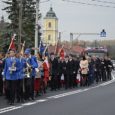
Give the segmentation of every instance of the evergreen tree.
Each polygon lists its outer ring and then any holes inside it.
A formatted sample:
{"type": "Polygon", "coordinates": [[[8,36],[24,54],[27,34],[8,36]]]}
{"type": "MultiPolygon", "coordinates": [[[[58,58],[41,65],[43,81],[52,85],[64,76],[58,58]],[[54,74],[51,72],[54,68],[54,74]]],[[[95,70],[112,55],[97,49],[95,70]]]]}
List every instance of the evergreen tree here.
{"type": "MultiPolygon", "coordinates": [[[[35,28],[35,9],[36,11],[35,7],[36,3],[34,0],[22,0],[22,41],[24,41],[25,39],[27,47],[29,45],[34,46],[34,42],[35,28]]],[[[17,33],[15,34],[19,35],[19,11],[20,7],[19,2],[21,0],[7,0],[3,2],[7,4],[7,7],[2,10],[5,10],[8,14],[8,19],[12,21],[11,22],[9,26],[7,27],[12,30],[12,33],[17,33]]],[[[39,14],[39,19],[41,18],[41,14],[39,14]]],[[[38,33],[39,37],[41,36],[40,32],[39,35],[38,33]]]]}

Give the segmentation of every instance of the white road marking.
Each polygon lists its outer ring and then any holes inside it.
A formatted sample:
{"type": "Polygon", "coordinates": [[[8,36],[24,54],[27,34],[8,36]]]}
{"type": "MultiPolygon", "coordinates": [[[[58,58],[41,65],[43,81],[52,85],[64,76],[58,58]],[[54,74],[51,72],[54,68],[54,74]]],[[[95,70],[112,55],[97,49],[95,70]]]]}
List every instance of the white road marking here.
{"type": "Polygon", "coordinates": [[[9,109],[3,110],[5,111],[0,111],[0,114],[5,113],[11,111],[22,108],[22,106],[17,106],[19,107],[14,107],[9,109]]]}
{"type": "Polygon", "coordinates": [[[35,102],[29,102],[21,105],[23,106],[27,106],[32,105],[37,103],[35,102]]]}
{"type": "Polygon", "coordinates": [[[16,106],[11,106],[9,107],[8,107],[0,109],[0,111],[3,111],[7,109],[10,109],[16,106]]]}
{"type": "Polygon", "coordinates": [[[112,80],[98,85],[93,87],[82,89],[77,90],[65,93],[63,93],[61,94],[48,97],[45,98],[47,99],[40,99],[33,102],[29,102],[24,104],[22,104],[19,106],[12,106],[0,109],[0,114],[4,113],[18,109],[28,106],[43,102],[47,101],[51,99],[55,99],[67,96],[81,93],[82,92],[83,92],[93,89],[100,87],[102,87],[110,84],[114,82],[115,82],[115,77],[112,73],[112,80]]]}
{"type": "Polygon", "coordinates": [[[37,103],[42,102],[44,102],[48,100],[46,99],[39,99],[41,100],[36,100],[37,103]]]}

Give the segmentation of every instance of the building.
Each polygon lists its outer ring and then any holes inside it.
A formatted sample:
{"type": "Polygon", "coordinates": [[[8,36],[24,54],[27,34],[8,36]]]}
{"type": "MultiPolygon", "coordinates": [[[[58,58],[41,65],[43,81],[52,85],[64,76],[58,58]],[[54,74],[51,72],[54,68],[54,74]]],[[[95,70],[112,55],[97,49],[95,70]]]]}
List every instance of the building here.
{"type": "Polygon", "coordinates": [[[43,24],[43,40],[45,44],[56,45],[58,37],[58,19],[55,13],[56,12],[54,12],[52,7],[50,7],[50,9],[47,13],[44,19],[43,24]]]}

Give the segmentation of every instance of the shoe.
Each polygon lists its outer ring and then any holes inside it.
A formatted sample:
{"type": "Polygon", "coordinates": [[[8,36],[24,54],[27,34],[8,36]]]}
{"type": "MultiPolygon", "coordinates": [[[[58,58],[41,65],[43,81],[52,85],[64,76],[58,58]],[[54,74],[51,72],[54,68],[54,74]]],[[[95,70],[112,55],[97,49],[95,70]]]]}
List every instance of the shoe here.
{"type": "Polygon", "coordinates": [[[30,98],[34,101],[36,99],[33,97],[30,98]]]}
{"type": "Polygon", "coordinates": [[[10,103],[8,104],[10,105],[14,105],[14,103],[12,102],[10,103]]]}
{"type": "Polygon", "coordinates": [[[24,103],[24,101],[25,100],[21,99],[21,103],[24,103]]]}
{"type": "Polygon", "coordinates": [[[17,100],[17,103],[20,103],[20,100],[17,100]]]}

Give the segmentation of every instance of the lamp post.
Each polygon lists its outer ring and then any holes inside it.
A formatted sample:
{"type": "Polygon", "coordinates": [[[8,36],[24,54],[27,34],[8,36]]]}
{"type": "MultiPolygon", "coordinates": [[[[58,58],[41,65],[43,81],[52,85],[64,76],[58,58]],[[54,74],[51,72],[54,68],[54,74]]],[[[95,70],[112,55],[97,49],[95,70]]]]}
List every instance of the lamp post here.
{"type": "Polygon", "coordinates": [[[22,7],[23,3],[22,5],[22,0],[18,0],[19,4],[19,33],[18,46],[18,50],[20,51],[21,50],[21,46],[22,36],[22,7]]]}
{"type": "Polygon", "coordinates": [[[70,48],[72,48],[73,44],[73,33],[70,33],[70,42],[71,44],[70,48]]]}

